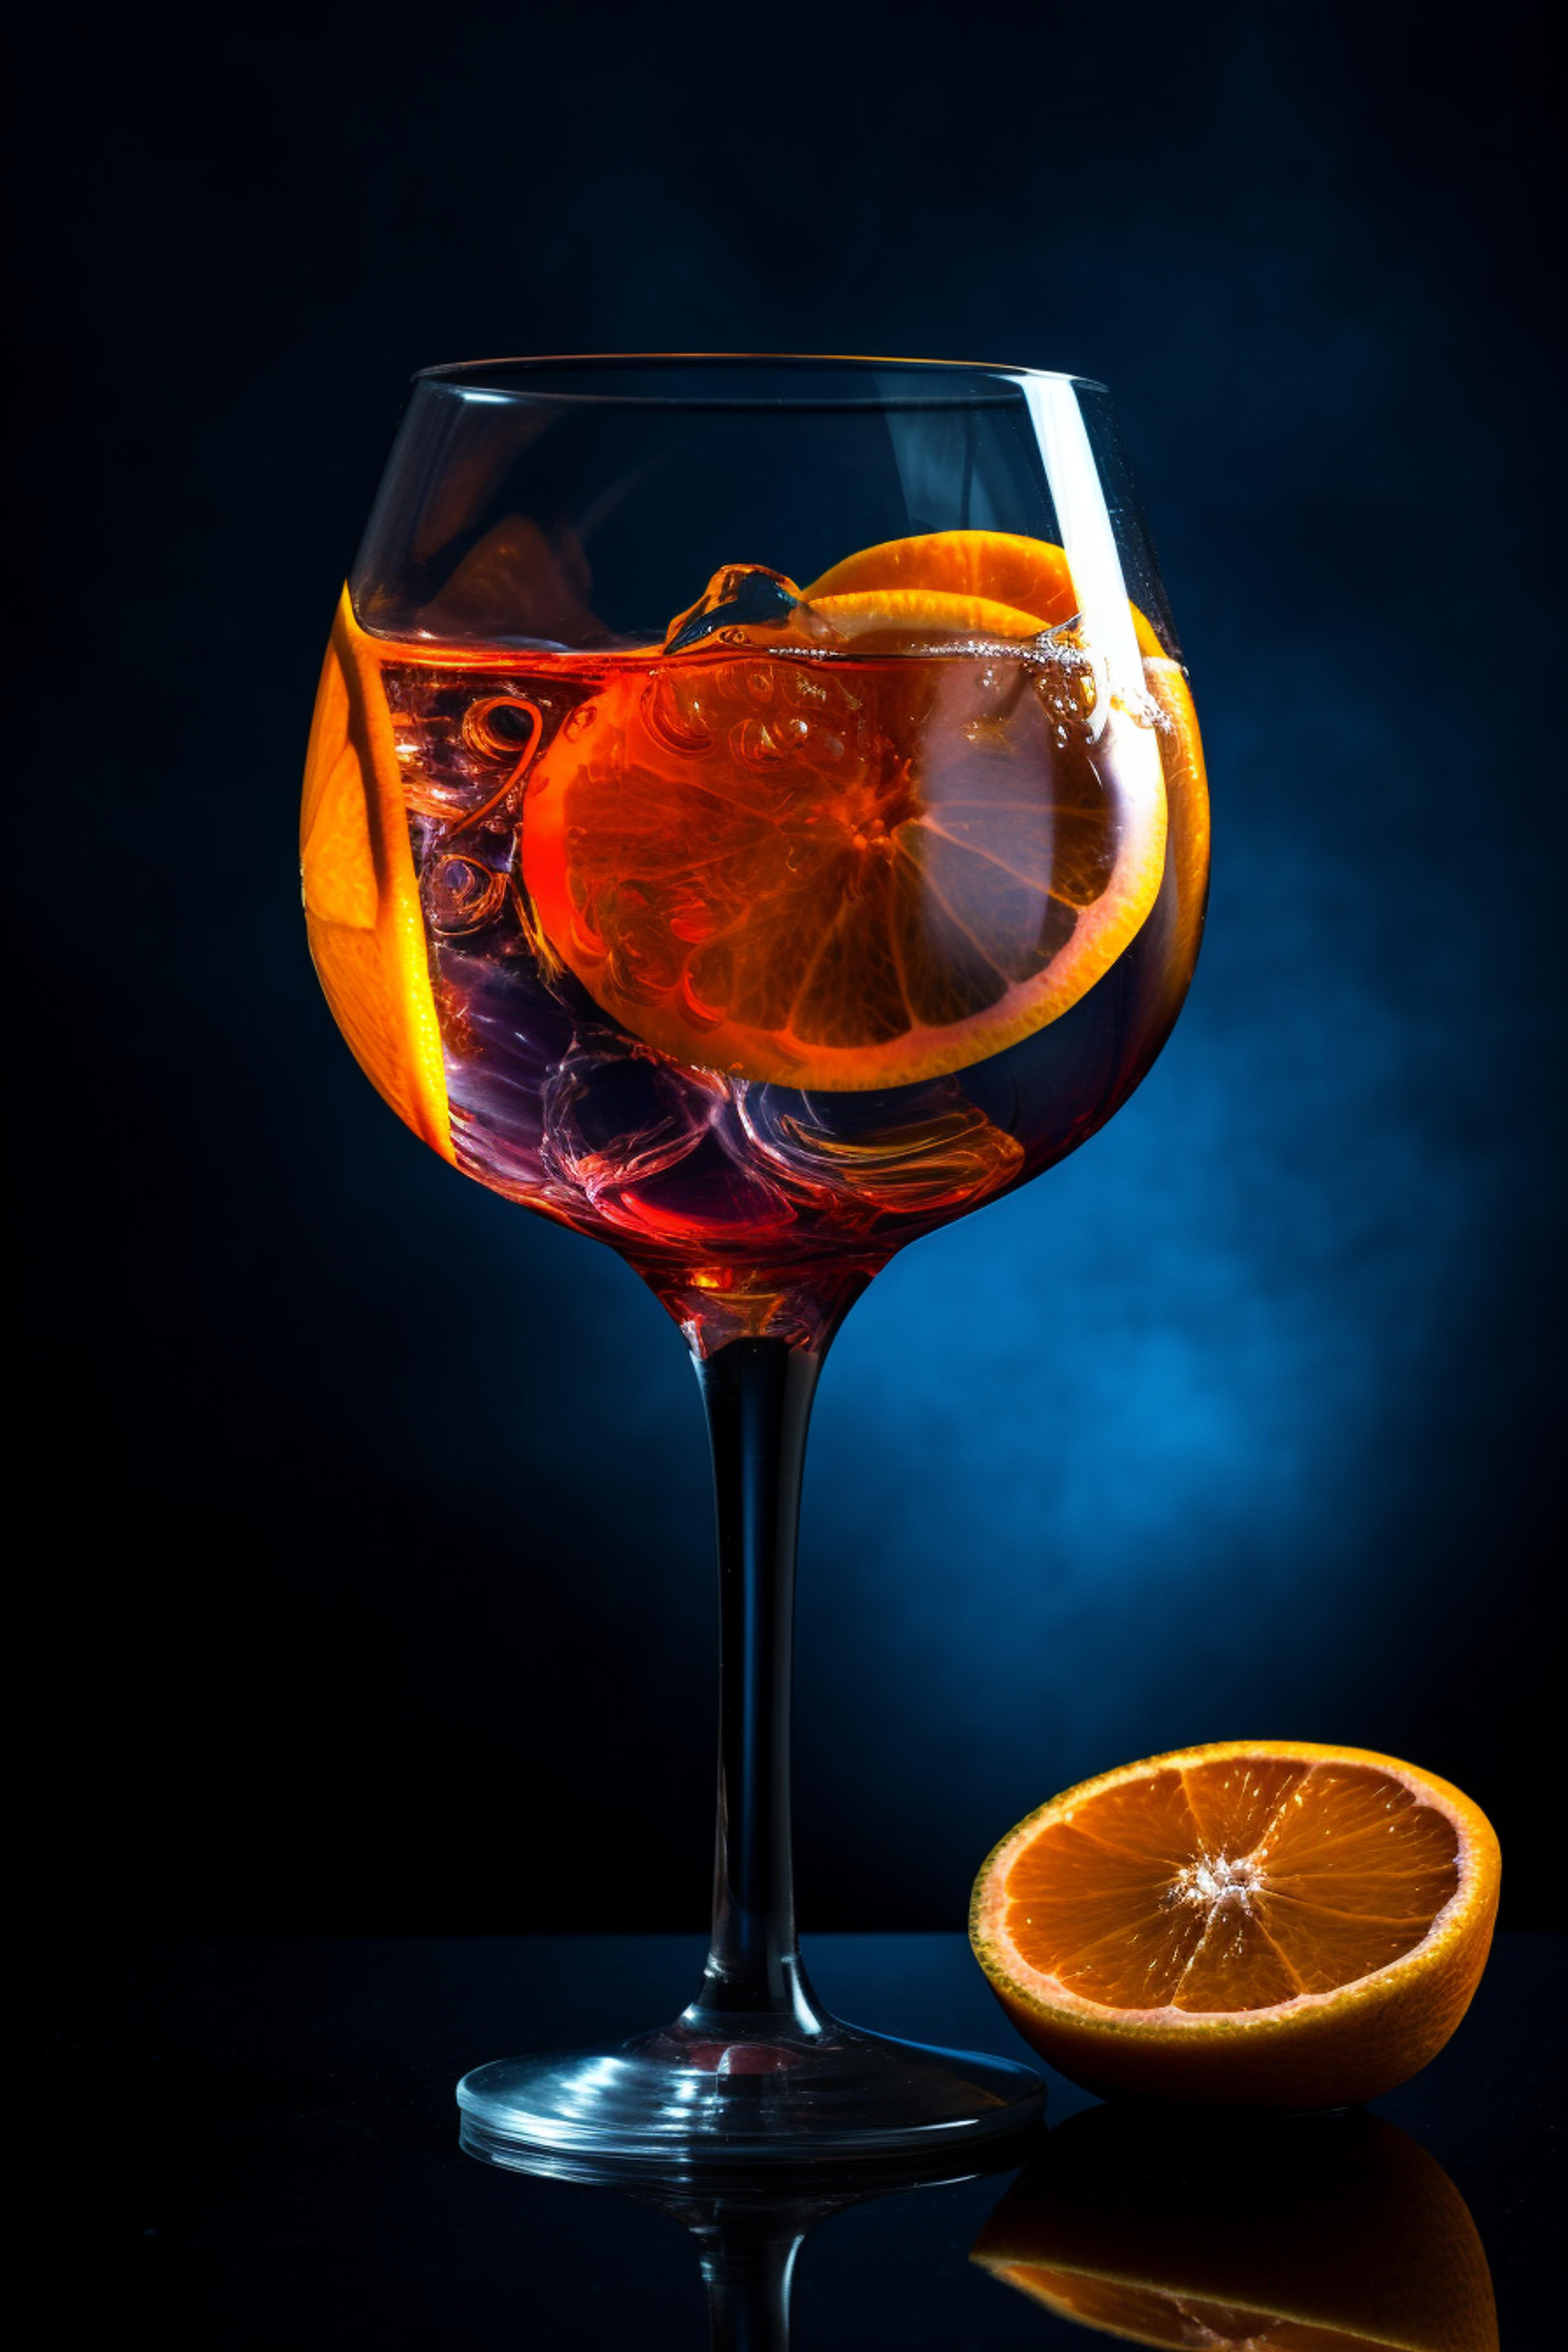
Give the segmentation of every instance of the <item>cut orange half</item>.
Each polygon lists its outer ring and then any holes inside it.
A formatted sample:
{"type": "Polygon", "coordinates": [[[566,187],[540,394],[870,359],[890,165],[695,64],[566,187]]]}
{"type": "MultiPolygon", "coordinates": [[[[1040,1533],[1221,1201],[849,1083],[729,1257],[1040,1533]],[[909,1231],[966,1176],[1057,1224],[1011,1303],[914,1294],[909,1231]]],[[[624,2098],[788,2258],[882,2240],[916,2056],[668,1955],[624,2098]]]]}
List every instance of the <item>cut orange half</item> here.
{"type": "Polygon", "coordinates": [[[406,1124],[448,1160],[453,1157],[442,1049],[428,970],[426,943],[393,730],[374,652],[353,619],[345,590],[337,614],[320,684],[307,760],[300,833],[302,889],[311,955],[332,1014],[365,1074],[406,1124]]]}
{"type": "Polygon", "coordinates": [[[1451,1785],[1408,1764],[1365,1751],[1301,1743],[1240,1741],[1181,1751],[1103,1774],[1045,1805],[1005,1837],[982,1867],[973,1892],[970,1934],[980,1964],[1016,2029],[1062,2073],[1097,2091],[1268,2107],[1332,2107],[1358,2103],[1401,2084],[1441,2050],[1467,2009],[1487,1958],[1497,1908],[1500,1866],[1497,1839],[1481,1811],[1451,1785]]]}
{"type": "Polygon", "coordinates": [[[1028,659],[953,639],[1032,639],[1073,610],[1062,551],[994,533],[956,533],[892,543],[837,566],[807,593],[807,605],[833,628],[838,658],[816,658],[784,643],[708,646],[613,677],[573,718],[534,767],[523,823],[523,875],[544,936],[599,1005],[643,1041],[681,1060],[741,1076],[833,1092],[889,1087],[955,1072],[1017,1043],[1071,1008],[1117,961],[1147,918],[1165,870],[1168,772],[1189,799],[1202,801],[1201,775],[1154,686],[1145,711],[1096,710],[1092,668],[1067,645],[1028,659]]]}

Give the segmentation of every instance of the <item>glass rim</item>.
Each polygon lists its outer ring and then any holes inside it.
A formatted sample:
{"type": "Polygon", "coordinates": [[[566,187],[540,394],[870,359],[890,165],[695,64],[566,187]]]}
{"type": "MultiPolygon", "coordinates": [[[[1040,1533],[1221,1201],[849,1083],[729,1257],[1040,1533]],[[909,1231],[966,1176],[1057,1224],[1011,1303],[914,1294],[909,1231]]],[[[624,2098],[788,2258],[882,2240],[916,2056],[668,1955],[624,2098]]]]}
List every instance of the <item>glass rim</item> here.
{"type": "Polygon", "coordinates": [[[643,352],[517,355],[439,363],[416,370],[410,383],[494,401],[588,407],[784,410],[837,408],[969,407],[1006,404],[1032,383],[1066,384],[1103,394],[1108,389],[1100,381],[1072,373],[991,362],[858,355],[719,352],[643,352]],[[551,377],[595,371],[733,371],[734,391],[584,390],[552,383],[551,377]],[[774,384],[765,391],[745,391],[748,373],[796,370],[842,373],[847,380],[845,393],[837,395],[817,386],[794,395],[774,384]],[[931,391],[923,394],[910,387],[854,394],[847,387],[857,378],[891,373],[930,380],[931,391]],[[955,377],[971,379],[966,390],[951,382],[955,377]]]}

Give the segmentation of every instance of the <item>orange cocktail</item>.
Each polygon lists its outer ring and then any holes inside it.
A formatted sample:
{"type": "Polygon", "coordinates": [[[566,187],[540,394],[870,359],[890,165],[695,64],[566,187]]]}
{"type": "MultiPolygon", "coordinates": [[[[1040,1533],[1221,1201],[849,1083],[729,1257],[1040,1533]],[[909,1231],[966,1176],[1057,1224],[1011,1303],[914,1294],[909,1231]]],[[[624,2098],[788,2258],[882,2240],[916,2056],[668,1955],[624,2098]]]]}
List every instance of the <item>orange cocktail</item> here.
{"type": "Polygon", "coordinates": [[[462,651],[368,635],[343,603],[323,684],[305,811],[304,885],[317,966],[346,1035],[393,1107],[470,1175],[618,1247],[688,1324],[695,1297],[729,1305],[721,1330],[772,1331],[835,1310],[903,1241],[1047,1166],[1110,1115],[1163,1039],[1196,953],[1207,843],[1201,753],[1184,675],[1137,614],[1144,691],[1113,707],[1077,622],[1071,574],[1061,549],[999,532],[958,531],[897,541],[846,560],[806,590],[759,566],[727,566],[659,644],[607,653],[462,651]]]}

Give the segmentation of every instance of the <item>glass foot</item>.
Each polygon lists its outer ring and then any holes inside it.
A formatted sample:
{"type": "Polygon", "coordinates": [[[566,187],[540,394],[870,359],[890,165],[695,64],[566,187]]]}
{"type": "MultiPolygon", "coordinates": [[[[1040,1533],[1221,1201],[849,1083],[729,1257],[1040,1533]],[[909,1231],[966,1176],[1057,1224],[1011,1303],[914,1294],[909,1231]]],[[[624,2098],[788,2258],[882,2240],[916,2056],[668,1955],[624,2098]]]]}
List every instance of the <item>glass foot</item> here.
{"type": "Polygon", "coordinates": [[[458,2085],[462,2146],[469,2154],[500,2165],[531,2170],[542,2152],[609,2162],[633,2172],[742,2169],[921,2159],[1021,2129],[1038,2118],[1046,2099],[1043,2081],[1027,2066],[980,2054],[927,2047],[830,2021],[805,2031],[776,2017],[733,2014],[693,2021],[689,2014],[668,2028],[606,2049],[495,2061],[468,2073],[458,2085]]]}

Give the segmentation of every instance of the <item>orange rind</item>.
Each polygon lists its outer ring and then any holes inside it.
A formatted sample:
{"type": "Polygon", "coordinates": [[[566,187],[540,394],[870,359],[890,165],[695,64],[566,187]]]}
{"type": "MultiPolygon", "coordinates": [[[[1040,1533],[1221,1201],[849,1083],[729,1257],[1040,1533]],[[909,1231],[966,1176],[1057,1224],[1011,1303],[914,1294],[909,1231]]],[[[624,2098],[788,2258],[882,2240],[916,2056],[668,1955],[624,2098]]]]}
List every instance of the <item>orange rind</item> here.
{"type": "Polygon", "coordinates": [[[300,830],[301,883],[310,950],[329,1006],[362,1068],[400,1118],[446,1158],[453,1158],[445,1069],[395,740],[374,646],[356,625],[345,589],[337,614],[320,684],[308,752],[300,830]]]}

